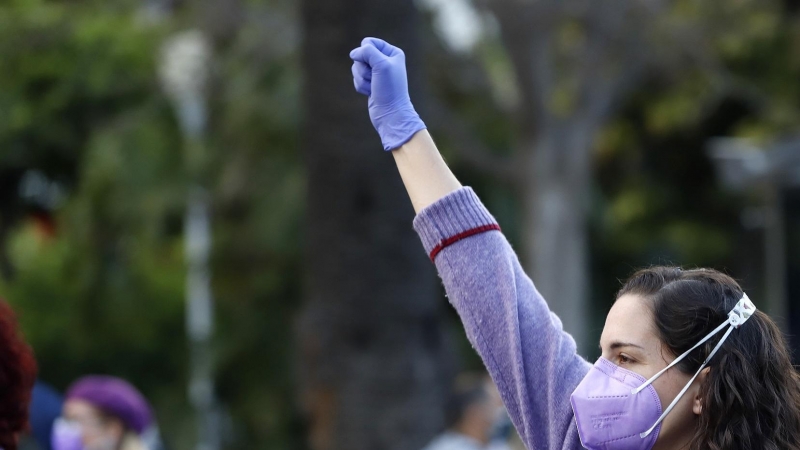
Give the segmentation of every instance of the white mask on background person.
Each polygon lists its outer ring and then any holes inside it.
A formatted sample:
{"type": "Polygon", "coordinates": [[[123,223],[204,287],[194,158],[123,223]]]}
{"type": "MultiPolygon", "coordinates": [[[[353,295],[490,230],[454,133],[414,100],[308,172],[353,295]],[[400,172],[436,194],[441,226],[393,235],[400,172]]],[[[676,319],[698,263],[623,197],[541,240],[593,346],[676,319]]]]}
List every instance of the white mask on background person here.
{"type": "Polygon", "coordinates": [[[57,419],[54,424],[51,439],[51,443],[53,450],[117,450],[119,443],[118,439],[111,436],[104,436],[94,439],[92,443],[88,445],[84,444],[83,427],[79,422],[67,419],[62,417],[57,419]]]}
{"type": "Polygon", "coordinates": [[[51,445],[54,450],[85,450],[83,445],[82,428],[78,423],[62,418],[58,418],[54,423],[51,438],[51,445]]]}

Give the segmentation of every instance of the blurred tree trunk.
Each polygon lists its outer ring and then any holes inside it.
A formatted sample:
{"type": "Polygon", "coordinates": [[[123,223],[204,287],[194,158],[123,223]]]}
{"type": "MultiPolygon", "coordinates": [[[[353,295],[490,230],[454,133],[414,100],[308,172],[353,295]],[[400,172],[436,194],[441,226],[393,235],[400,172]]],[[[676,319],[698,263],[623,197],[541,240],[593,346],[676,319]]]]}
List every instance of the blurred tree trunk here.
{"type": "Polygon", "coordinates": [[[589,153],[592,131],[573,126],[562,128],[561,132],[548,130],[521,150],[530,155],[527,164],[521,164],[528,176],[521,176],[517,184],[522,207],[522,234],[523,240],[522,255],[539,290],[549,302],[549,306],[561,319],[567,331],[572,334],[584,355],[588,348],[588,303],[589,273],[586,199],[589,189],[591,176],[589,164],[589,153]]]}
{"type": "Polygon", "coordinates": [[[419,450],[441,427],[443,402],[448,380],[448,359],[442,319],[443,310],[432,269],[411,226],[413,211],[390,155],[384,152],[367,116],[367,99],[354,91],[348,54],[366,36],[380,36],[406,50],[411,86],[422,84],[416,38],[417,13],[412,0],[389,0],[377,2],[358,0],[304,0],[302,10],[305,31],[302,58],[304,78],[303,97],[305,117],[302,146],[308,173],[306,264],[306,304],[298,324],[300,401],[309,421],[310,445],[315,450],[390,449],[419,450]]]}

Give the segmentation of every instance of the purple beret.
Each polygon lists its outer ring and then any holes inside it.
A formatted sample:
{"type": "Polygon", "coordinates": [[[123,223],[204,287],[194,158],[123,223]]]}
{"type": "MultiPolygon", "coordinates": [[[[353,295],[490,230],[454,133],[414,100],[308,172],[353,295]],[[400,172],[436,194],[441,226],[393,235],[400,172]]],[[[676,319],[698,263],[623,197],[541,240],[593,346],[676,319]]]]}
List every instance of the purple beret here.
{"type": "Polygon", "coordinates": [[[153,418],[152,412],[147,402],[138,390],[129,383],[116,377],[94,375],[84,377],[75,382],[67,391],[66,400],[79,399],[87,402],[109,414],[118,418],[129,428],[140,434],[152,424],[153,418]]]}

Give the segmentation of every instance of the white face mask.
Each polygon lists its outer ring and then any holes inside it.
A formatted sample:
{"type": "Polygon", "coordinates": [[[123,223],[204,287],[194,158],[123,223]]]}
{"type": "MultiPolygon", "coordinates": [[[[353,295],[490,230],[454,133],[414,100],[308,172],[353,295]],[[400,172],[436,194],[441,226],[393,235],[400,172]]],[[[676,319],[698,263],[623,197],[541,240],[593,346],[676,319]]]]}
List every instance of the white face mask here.
{"type": "Polygon", "coordinates": [[[706,358],[694,375],[665,410],[654,424],[646,431],[640,434],[643,439],[654,431],[657,426],[661,423],[668,413],[672,410],[700,373],[707,365],[712,358],[717,352],[734,329],[738,328],[755,313],[756,308],[745,293],[740,300],[728,314],[728,319],[707,335],[691,348],[678,357],[667,366],[653,376],[642,385],[632,390],[631,394],[637,394],[651,384],[661,375],[684,359],[691,352],[706,342],[726,327],[728,327],[724,335],[706,358]]]}
{"type": "Polygon", "coordinates": [[[59,417],[54,423],[51,435],[51,447],[55,450],[83,450],[82,430],[79,424],[59,417]]]}
{"type": "Polygon", "coordinates": [[[89,445],[83,444],[83,437],[84,431],[82,426],[76,422],[62,418],[58,418],[54,424],[51,441],[51,444],[54,450],[116,450],[119,445],[118,439],[108,436],[104,436],[98,439],[94,439],[93,443],[89,445]]]}

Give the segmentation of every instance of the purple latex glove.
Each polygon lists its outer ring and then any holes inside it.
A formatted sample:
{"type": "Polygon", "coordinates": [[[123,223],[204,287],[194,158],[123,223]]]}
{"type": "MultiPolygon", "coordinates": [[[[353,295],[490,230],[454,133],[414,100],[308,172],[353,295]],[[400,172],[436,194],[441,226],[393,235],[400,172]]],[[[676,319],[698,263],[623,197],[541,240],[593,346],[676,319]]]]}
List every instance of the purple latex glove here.
{"type": "Polygon", "coordinates": [[[350,56],[354,62],[352,69],[355,87],[359,93],[369,96],[368,106],[371,122],[380,135],[385,150],[389,151],[398,148],[410,140],[414,134],[426,127],[414,109],[408,93],[408,85],[405,64],[405,55],[402,50],[376,38],[365,38],[359,47],[350,52],[350,56]]]}

